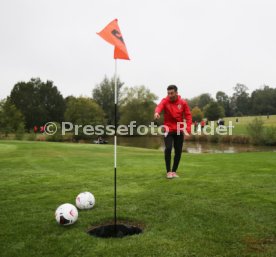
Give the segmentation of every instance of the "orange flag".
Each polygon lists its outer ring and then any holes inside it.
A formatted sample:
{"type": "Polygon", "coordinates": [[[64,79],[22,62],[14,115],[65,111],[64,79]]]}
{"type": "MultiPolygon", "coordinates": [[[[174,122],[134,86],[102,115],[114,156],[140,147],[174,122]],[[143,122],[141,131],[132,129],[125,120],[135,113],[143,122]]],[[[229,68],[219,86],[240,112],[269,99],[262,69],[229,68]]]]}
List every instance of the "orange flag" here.
{"type": "Polygon", "coordinates": [[[100,36],[109,43],[113,45],[114,45],[114,59],[121,59],[130,60],[124,41],[117,22],[119,21],[116,19],[115,19],[106,26],[101,32],[97,33],[100,36]]]}

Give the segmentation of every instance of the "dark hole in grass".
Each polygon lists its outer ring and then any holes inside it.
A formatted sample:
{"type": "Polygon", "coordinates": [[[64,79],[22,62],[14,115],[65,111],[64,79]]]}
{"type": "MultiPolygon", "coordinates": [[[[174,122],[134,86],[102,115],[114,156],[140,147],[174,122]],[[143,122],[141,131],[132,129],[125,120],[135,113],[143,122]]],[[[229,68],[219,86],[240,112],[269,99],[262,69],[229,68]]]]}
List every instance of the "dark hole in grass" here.
{"type": "Polygon", "coordinates": [[[89,235],[97,237],[108,238],[114,237],[115,238],[121,238],[127,236],[129,236],[142,233],[142,229],[136,226],[121,224],[117,224],[115,229],[115,225],[111,224],[107,225],[102,225],[97,227],[91,228],[88,232],[89,235]]]}

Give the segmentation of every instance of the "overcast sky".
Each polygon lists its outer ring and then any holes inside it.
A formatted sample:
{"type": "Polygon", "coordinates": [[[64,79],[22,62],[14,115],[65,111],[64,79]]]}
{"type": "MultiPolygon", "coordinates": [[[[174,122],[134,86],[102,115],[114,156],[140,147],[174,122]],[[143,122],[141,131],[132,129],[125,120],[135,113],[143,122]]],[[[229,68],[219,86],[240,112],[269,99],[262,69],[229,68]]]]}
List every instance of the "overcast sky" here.
{"type": "Polygon", "coordinates": [[[127,46],[131,61],[118,60],[118,72],[121,79],[128,86],[145,85],[160,97],[165,97],[167,84],[176,84],[182,97],[190,98],[205,92],[214,95],[219,89],[231,95],[236,83],[242,83],[248,86],[251,91],[265,84],[276,87],[276,0],[200,0],[144,0],[134,1],[80,0],[0,0],[0,99],[5,98],[10,92],[14,84],[20,81],[27,81],[32,77],[39,77],[43,80],[52,80],[64,96],[73,95],[91,96],[92,88],[106,76],[111,77],[114,73],[113,47],[101,39],[96,33],[103,29],[113,18],[118,18],[120,28],[127,46]]]}

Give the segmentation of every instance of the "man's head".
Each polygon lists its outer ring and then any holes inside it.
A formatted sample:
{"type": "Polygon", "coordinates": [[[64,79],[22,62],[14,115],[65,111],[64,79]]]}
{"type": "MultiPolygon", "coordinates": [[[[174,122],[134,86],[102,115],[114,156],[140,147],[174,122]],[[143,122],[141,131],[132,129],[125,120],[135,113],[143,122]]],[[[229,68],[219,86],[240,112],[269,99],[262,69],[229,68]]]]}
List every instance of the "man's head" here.
{"type": "Polygon", "coordinates": [[[177,100],[178,94],[177,89],[178,91],[177,86],[173,85],[169,85],[167,88],[167,93],[170,99],[171,102],[172,100],[172,102],[177,100]]]}

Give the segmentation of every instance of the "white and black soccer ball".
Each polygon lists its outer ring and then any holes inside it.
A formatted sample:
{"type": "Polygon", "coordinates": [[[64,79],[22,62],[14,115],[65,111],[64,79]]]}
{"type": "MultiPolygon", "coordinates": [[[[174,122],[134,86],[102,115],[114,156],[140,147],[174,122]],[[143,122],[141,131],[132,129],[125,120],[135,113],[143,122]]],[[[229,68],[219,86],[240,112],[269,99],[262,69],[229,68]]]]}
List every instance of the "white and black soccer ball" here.
{"type": "Polygon", "coordinates": [[[66,225],[64,226],[70,225],[76,222],[78,218],[78,212],[77,208],[73,205],[69,203],[67,203],[60,205],[56,210],[55,215],[56,221],[61,225],[66,225]]]}
{"type": "Polygon", "coordinates": [[[92,209],[95,204],[95,198],[93,194],[89,192],[81,192],[76,198],[76,206],[80,209],[92,209]]]}

